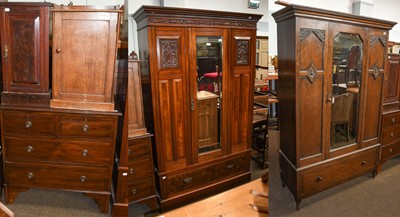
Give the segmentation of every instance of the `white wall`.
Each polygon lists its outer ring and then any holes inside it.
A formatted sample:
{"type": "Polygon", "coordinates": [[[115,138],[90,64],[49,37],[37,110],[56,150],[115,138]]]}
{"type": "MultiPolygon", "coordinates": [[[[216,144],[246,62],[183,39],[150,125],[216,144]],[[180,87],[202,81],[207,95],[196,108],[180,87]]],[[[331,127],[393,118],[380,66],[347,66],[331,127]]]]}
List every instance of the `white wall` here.
{"type": "MultiPolygon", "coordinates": [[[[374,0],[374,4],[372,14],[372,16],[377,18],[396,22],[400,23],[400,1],[398,0],[374,0]]],[[[400,42],[400,24],[397,24],[389,33],[389,41],[400,42]]]]}
{"type": "MultiPolygon", "coordinates": [[[[178,7],[189,8],[204,9],[225,11],[261,14],[265,15],[261,19],[258,24],[257,36],[268,36],[268,20],[267,16],[268,6],[268,0],[260,0],[260,7],[257,9],[249,9],[247,6],[248,1],[244,0],[238,1],[240,0],[135,0],[128,3],[128,12],[131,16],[142,5],[155,5],[159,6],[162,5],[168,7],[178,7]]],[[[130,16],[129,21],[129,52],[132,50],[138,51],[137,36],[136,27],[136,23],[130,16]]]]}

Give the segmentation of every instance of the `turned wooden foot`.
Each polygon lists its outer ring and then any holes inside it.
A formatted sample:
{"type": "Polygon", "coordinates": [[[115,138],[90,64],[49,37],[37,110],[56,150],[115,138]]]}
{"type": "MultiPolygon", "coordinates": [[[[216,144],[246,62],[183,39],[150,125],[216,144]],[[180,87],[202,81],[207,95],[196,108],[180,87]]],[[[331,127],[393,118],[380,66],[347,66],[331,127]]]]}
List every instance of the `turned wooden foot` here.
{"type": "Polygon", "coordinates": [[[296,209],[297,211],[300,210],[300,206],[301,202],[296,202],[296,209]]]}
{"type": "Polygon", "coordinates": [[[15,198],[17,197],[20,192],[24,192],[29,190],[29,188],[13,188],[6,186],[5,187],[5,202],[6,204],[10,204],[14,203],[15,198]]]}
{"type": "Polygon", "coordinates": [[[110,195],[104,194],[100,194],[86,193],[82,193],[87,197],[89,197],[95,200],[99,208],[102,212],[107,214],[109,210],[110,195]]]}

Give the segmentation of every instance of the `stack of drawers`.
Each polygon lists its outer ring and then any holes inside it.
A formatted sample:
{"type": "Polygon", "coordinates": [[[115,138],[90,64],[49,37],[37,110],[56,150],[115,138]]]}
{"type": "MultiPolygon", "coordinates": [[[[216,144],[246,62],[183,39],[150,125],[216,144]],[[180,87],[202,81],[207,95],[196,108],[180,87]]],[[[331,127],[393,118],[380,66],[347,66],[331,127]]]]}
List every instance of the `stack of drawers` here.
{"type": "Polygon", "coordinates": [[[37,110],[28,110],[12,108],[3,108],[2,134],[4,143],[5,187],[6,203],[13,203],[18,193],[33,188],[43,188],[78,191],[96,200],[102,212],[108,213],[111,193],[111,174],[112,170],[118,113],[85,112],[47,109],[37,110]]]}
{"type": "Polygon", "coordinates": [[[381,152],[380,167],[388,160],[393,157],[400,154],[400,111],[395,111],[397,112],[388,113],[384,114],[383,117],[381,143],[382,147],[381,152]]]}
{"type": "Polygon", "coordinates": [[[145,204],[152,210],[156,210],[158,207],[157,200],[157,196],[155,190],[154,169],[152,155],[151,139],[152,135],[148,134],[143,136],[128,138],[128,155],[129,161],[128,190],[129,204],[134,202],[138,203],[145,204]]]}

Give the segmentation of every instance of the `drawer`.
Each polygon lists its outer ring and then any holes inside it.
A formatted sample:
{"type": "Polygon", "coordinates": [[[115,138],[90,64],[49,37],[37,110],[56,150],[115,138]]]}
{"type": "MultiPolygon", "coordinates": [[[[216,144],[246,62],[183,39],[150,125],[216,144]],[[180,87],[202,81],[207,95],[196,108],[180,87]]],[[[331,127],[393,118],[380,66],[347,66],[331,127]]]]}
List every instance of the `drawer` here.
{"type": "Polygon", "coordinates": [[[4,137],[6,158],[7,161],[23,161],[27,162],[32,161],[58,162],[73,163],[79,163],[101,165],[109,165],[112,161],[112,142],[94,141],[62,141],[58,142],[54,140],[45,140],[12,138],[4,137]]]}
{"type": "Polygon", "coordinates": [[[141,158],[134,161],[130,161],[129,164],[129,177],[128,179],[132,181],[139,178],[148,176],[152,176],[154,172],[152,161],[152,159],[150,158],[141,158]]]}
{"type": "Polygon", "coordinates": [[[385,128],[393,126],[398,125],[400,124],[400,112],[394,112],[396,113],[392,113],[383,115],[383,122],[382,127],[385,128]]]}
{"type": "Polygon", "coordinates": [[[381,161],[386,161],[400,154],[400,142],[396,142],[391,144],[382,146],[381,159],[381,161]]]}
{"type": "Polygon", "coordinates": [[[60,135],[63,137],[81,137],[106,138],[113,139],[115,134],[116,124],[116,119],[105,116],[92,116],[78,115],[72,116],[60,116],[60,135]]]}
{"type": "Polygon", "coordinates": [[[155,194],[155,188],[152,177],[146,177],[148,178],[141,179],[134,182],[129,182],[128,187],[128,191],[129,203],[136,201],[140,199],[145,198],[151,196],[155,194]]]}
{"type": "Polygon", "coordinates": [[[167,198],[176,195],[185,191],[189,191],[215,182],[241,173],[250,170],[247,168],[249,159],[243,157],[239,157],[216,164],[208,166],[195,169],[174,175],[168,176],[164,179],[160,177],[160,183],[164,186],[166,190],[167,198]]]}
{"type": "Polygon", "coordinates": [[[105,191],[110,192],[110,188],[109,184],[110,170],[108,167],[89,167],[70,165],[30,164],[28,163],[5,163],[5,179],[8,186],[19,188],[44,188],[55,189],[74,190],[97,191],[105,191]]]}
{"type": "Polygon", "coordinates": [[[383,145],[388,144],[392,142],[396,141],[400,139],[400,127],[389,127],[391,128],[387,128],[383,129],[382,134],[382,140],[381,142],[383,145]]]}
{"type": "Polygon", "coordinates": [[[328,188],[336,185],[345,181],[363,174],[376,168],[377,160],[378,148],[372,148],[365,151],[341,158],[318,165],[301,171],[300,174],[300,199],[322,191],[328,188]]]}
{"type": "Polygon", "coordinates": [[[143,137],[145,138],[133,139],[129,139],[128,142],[128,153],[129,159],[135,159],[139,157],[149,156],[152,154],[151,143],[151,137],[143,137]]]}
{"type": "Polygon", "coordinates": [[[3,119],[4,133],[6,134],[25,135],[46,136],[44,135],[51,136],[55,136],[55,117],[52,113],[29,112],[4,111],[3,115],[3,119]]]}

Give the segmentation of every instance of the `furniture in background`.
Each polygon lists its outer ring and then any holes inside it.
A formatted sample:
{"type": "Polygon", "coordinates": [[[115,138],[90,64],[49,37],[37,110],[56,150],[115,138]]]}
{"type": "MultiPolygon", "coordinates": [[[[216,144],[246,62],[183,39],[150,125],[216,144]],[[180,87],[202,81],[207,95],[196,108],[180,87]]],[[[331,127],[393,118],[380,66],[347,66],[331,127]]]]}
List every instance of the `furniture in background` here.
{"type": "Polygon", "coordinates": [[[253,112],[253,118],[252,141],[252,149],[251,158],[263,169],[268,168],[268,143],[269,145],[268,138],[269,134],[268,133],[268,107],[260,104],[254,103],[253,112]]]}
{"type": "Polygon", "coordinates": [[[335,96],[334,97],[332,104],[331,130],[332,130],[331,134],[331,138],[335,138],[336,133],[338,127],[338,130],[338,131],[346,137],[347,141],[349,141],[350,134],[350,130],[351,114],[353,102],[353,95],[349,93],[346,93],[335,96]]]}
{"type": "MultiPolygon", "coordinates": [[[[51,76],[48,68],[42,68],[38,66],[48,67],[49,60],[44,50],[48,49],[48,30],[36,36],[41,38],[33,41],[41,41],[43,47],[34,49],[27,43],[20,43],[32,49],[26,53],[39,52],[41,57],[21,58],[19,63],[10,65],[13,77],[22,80],[18,94],[10,94],[2,98],[1,115],[1,132],[3,144],[3,153],[5,181],[5,203],[13,203],[18,194],[31,188],[41,188],[81,192],[85,195],[94,199],[102,212],[108,213],[110,204],[113,163],[118,119],[120,113],[114,110],[114,104],[112,100],[105,102],[102,93],[113,95],[113,87],[106,82],[113,82],[115,54],[117,23],[120,10],[113,8],[74,6],[53,6],[53,71],[51,76]],[[57,108],[51,108],[50,97],[42,97],[37,95],[33,87],[43,86],[43,91],[49,88],[44,84],[50,84],[49,77],[53,77],[52,86],[53,99],[57,108]],[[23,70],[17,67],[32,66],[41,71],[32,71],[28,68],[23,70]],[[22,89],[23,82],[29,83],[32,88],[22,89]],[[110,78],[106,69],[111,65],[110,78]],[[105,51],[103,45],[110,49],[105,51]],[[30,61],[36,59],[38,63],[30,61]],[[34,85],[35,81],[41,85],[34,85]]],[[[19,30],[28,42],[34,27],[36,32],[46,25],[36,27],[37,23],[49,23],[49,16],[43,16],[46,20],[41,21],[41,15],[33,5],[48,7],[40,10],[44,14],[49,11],[49,4],[37,3],[4,3],[8,9],[17,13],[14,23],[14,36],[19,30]]],[[[9,78],[3,76],[3,84],[7,84],[9,78]]],[[[8,57],[13,57],[13,53],[9,50],[8,57]]],[[[3,75],[9,68],[2,68],[3,75]]]]}
{"type": "Polygon", "coordinates": [[[10,105],[34,107],[48,107],[50,98],[49,79],[49,18],[50,8],[54,4],[46,3],[30,3],[0,2],[0,7],[1,51],[2,82],[1,105],[10,105]]]}
{"type": "MultiPolygon", "coordinates": [[[[280,128],[285,130],[280,131],[280,167],[282,184],[287,186],[294,196],[299,210],[301,200],[305,198],[368,172],[376,173],[379,156],[381,137],[380,130],[383,95],[385,63],[386,64],[388,32],[396,23],[380,20],[297,5],[289,5],[272,14],[277,23],[278,37],[278,55],[280,60],[292,60],[279,65],[279,98],[280,128]],[[336,138],[331,140],[332,113],[335,95],[345,92],[351,82],[357,89],[357,93],[354,97],[355,104],[349,139],[336,138]],[[360,82],[345,80],[346,66],[349,52],[354,45],[360,46],[359,51],[364,55],[359,55],[356,68],[360,69],[360,82]]],[[[352,75],[348,79],[355,79],[352,75]]]]}
{"type": "Polygon", "coordinates": [[[132,15],[137,23],[141,58],[148,60],[148,65],[142,68],[141,75],[143,90],[147,90],[149,94],[143,94],[147,128],[155,135],[156,172],[161,209],[170,209],[250,180],[250,153],[254,83],[256,26],[261,15],[202,10],[147,6],[143,6],[132,15]],[[204,102],[198,94],[200,88],[199,79],[202,74],[197,70],[203,68],[200,64],[205,57],[213,59],[209,68],[218,70],[224,76],[219,76],[220,90],[212,100],[218,103],[210,103],[206,106],[200,106],[204,102]],[[206,136],[199,135],[199,127],[215,131],[206,136]],[[198,115],[208,111],[217,111],[217,125],[214,113],[210,112],[203,118],[198,115]],[[207,143],[202,139],[209,138],[207,143]],[[213,136],[217,134],[217,142],[213,136]]]}
{"type": "Polygon", "coordinates": [[[390,54],[389,52],[388,57],[386,64],[385,81],[384,85],[383,106],[382,127],[381,136],[382,140],[381,155],[379,164],[378,171],[381,171],[383,164],[388,160],[400,154],[400,54],[390,54]]]}
{"type": "Polygon", "coordinates": [[[50,102],[50,108],[75,109],[105,111],[114,111],[114,93],[113,89],[115,62],[116,57],[119,28],[119,16],[122,11],[118,8],[114,6],[105,7],[102,9],[89,8],[88,6],[64,6],[62,5],[53,7],[53,43],[52,98],[50,102]]]}

